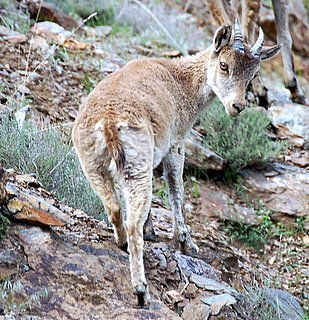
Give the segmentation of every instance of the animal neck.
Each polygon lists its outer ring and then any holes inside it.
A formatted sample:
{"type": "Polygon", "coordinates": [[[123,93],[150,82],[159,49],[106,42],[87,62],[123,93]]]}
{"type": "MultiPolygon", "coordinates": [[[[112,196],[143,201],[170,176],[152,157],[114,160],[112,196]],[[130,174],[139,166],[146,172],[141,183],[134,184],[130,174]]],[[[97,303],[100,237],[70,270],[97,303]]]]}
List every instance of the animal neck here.
{"type": "Polygon", "coordinates": [[[183,86],[187,94],[189,100],[187,106],[194,115],[198,118],[201,112],[211,103],[215,96],[215,95],[211,88],[207,83],[207,67],[211,59],[211,49],[209,48],[194,55],[180,59],[179,62],[184,73],[185,79],[183,86]]]}

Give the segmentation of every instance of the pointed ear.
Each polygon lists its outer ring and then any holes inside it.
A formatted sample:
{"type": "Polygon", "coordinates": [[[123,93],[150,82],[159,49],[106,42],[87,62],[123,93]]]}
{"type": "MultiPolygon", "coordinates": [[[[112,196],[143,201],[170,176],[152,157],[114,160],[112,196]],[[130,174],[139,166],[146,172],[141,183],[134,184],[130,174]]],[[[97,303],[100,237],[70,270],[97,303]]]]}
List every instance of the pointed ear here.
{"type": "Polygon", "coordinates": [[[276,45],[272,47],[263,47],[261,51],[260,58],[261,61],[264,61],[274,57],[278,54],[282,46],[281,43],[280,45],[276,45]]]}
{"type": "Polygon", "coordinates": [[[218,28],[215,33],[213,41],[214,51],[217,53],[225,46],[230,42],[231,34],[231,30],[232,30],[230,25],[226,25],[218,28]]]}

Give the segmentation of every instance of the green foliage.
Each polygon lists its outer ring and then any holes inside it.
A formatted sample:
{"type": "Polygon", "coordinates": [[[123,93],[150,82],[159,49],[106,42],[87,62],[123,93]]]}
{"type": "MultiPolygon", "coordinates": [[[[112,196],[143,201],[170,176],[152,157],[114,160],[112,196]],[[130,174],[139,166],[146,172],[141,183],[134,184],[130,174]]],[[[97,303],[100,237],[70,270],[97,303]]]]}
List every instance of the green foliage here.
{"type": "Polygon", "coordinates": [[[86,89],[87,94],[89,94],[94,88],[96,84],[96,80],[95,82],[87,73],[84,76],[83,80],[83,84],[85,91],[86,89]]]}
{"type": "Polygon", "coordinates": [[[194,198],[197,199],[200,197],[199,189],[198,184],[197,182],[193,180],[192,183],[192,193],[194,198]]]}
{"type": "Polygon", "coordinates": [[[114,35],[121,34],[126,37],[128,38],[133,36],[134,32],[133,33],[133,29],[130,25],[126,24],[113,23],[112,26],[112,30],[110,34],[111,36],[114,35]]]}
{"type": "Polygon", "coordinates": [[[110,25],[114,23],[116,14],[120,9],[124,1],[120,0],[48,0],[46,1],[59,8],[66,13],[74,16],[78,16],[84,18],[84,19],[91,15],[92,13],[97,12],[97,15],[86,23],[91,26],[104,25],[110,25]]]}
{"type": "Polygon", "coordinates": [[[88,213],[98,217],[103,211],[102,205],[99,199],[93,192],[81,170],[79,162],[71,144],[65,142],[60,131],[54,128],[50,128],[43,130],[37,130],[31,123],[26,122],[24,128],[20,129],[12,115],[7,115],[1,117],[0,124],[0,160],[4,163],[6,167],[12,167],[16,170],[25,173],[34,173],[37,178],[47,190],[53,191],[59,199],[70,206],[81,209],[88,213]]]}
{"type": "Polygon", "coordinates": [[[304,0],[304,5],[306,9],[308,15],[309,13],[309,0],[304,0]]]}
{"type": "MultiPolygon", "coordinates": [[[[304,227],[305,217],[297,218],[296,221],[296,226],[289,226],[279,222],[275,222],[271,220],[272,211],[266,208],[263,202],[260,199],[256,213],[259,217],[259,225],[254,226],[250,226],[242,223],[230,221],[225,221],[225,229],[228,234],[232,240],[236,240],[244,243],[249,246],[255,248],[253,249],[259,250],[267,243],[269,239],[277,237],[286,236],[292,236],[296,234],[305,234],[306,232],[304,227]]],[[[236,185],[236,190],[237,194],[242,196],[244,202],[245,202],[250,206],[254,206],[254,200],[250,202],[248,195],[244,193],[242,188],[236,185]]]]}
{"type": "Polygon", "coordinates": [[[250,226],[242,223],[236,222],[227,221],[225,225],[228,234],[232,240],[238,240],[258,250],[265,244],[266,244],[268,240],[274,231],[276,226],[271,220],[271,211],[267,209],[262,205],[256,214],[260,217],[260,224],[256,226],[250,226]]]}
{"type": "Polygon", "coordinates": [[[163,199],[163,204],[164,202],[165,207],[170,208],[169,197],[168,189],[168,185],[166,181],[165,180],[161,180],[160,183],[154,185],[154,194],[160,198],[163,199]]]}
{"type": "Polygon", "coordinates": [[[41,305],[41,300],[48,297],[48,290],[45,288],[35,293],[29,295],[25,290],[23,285],[18,281],[13,283],[10,279],[5,279],[0,282],[0,306],[3,308],[4,314],[8,314],[12,312],[20,312],[28,310],[32,311],[32,309],[41,305]]]}
{"type": "Polygon", "coordinates": [[[10,224],[8,219],[5,217],[1,215],[0,216],[0,241],[4,238],[7,232],[9,225],[10,224]]]}
{"type": "Polygon", "coordinates": [[[13,0],[0,0],[0,25],[3,25],[12,30],[20,32],[25,34],[29,33],[30,27],[30,19],[28,11],[23,9],[17,1],[13,0]]]}
{"type": "Polygon", "coordinates": [[[201,123],[206,131],[205,138],[205,143],[214,151],[222,156],[227,163],[229,172],[236,172],[244,167],[259,163],[267,162],[271,158],[276,158],[280,152],[284,149],[285,144],[281,142],[274,142],[266,136],[265,131],[270,125],[269,119],[262,113],[247,107],[238,117],[232,118],[226,114],[223,107],[217,99],[212,107],[208,111],[206,115],[202,118],[201,123]]]}
{"type": "Polygon", "coordinates": [[[307,311],[304,316],[302,320],[309,320],[309,311],[307,311]]]}

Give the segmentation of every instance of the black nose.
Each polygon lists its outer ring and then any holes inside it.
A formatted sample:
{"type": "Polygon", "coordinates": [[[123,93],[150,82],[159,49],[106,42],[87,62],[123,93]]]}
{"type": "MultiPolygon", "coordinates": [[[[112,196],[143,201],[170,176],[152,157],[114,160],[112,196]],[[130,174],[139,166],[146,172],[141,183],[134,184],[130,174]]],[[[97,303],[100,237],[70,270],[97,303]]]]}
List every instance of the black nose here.
{"type": "Polygon", "coordinates": [[[244,108],[245,107],[241,104],[235,103],[232,105],[233,107],[234,108],[238,111],[239,114],[244,108]]]}

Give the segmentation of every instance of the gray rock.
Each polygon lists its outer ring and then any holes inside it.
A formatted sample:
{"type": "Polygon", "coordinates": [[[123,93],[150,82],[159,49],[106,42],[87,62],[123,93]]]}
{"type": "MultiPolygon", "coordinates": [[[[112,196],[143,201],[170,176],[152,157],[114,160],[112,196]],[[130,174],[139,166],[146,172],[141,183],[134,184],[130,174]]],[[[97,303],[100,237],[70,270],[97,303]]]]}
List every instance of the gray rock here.
{"type": "Polygon", "coordinates": [[[214,217],[224,220],[234,221],[248,225],[258,225],[259,221],[258,217],[254,209],[241,206],[234,202],[225,192],[218,190],[214,190],[210,189],[207,185],[200,185],[200,195],[202,210],[205,214],[211,218],[214,217]]]}
{"type": "Polygon", "coordinates": [[[290,142],[297,146],[302,146],[305,144],[309,143],[309,116],[308,107],[303,105],[291,104],[287,103],[281,106],[273,106],[268,109],[268,114],[271,120],[273,125],[277,128],[280,136],[288,138],[290,142]]]}
{"type": "Polygon", "coordinates": [[[260,289],[260,293],[266,297],[268,301],[276,311],[279,315],[279,320],[303,320],[304,313],[300,305],[297,301],[291,294],[287,292],[282,290],[266,288],[261,290],[260,289]]]}
{"type": "Polygon", "coordinates": [[[2,43],[6,41],[13,44],[21,43],[26,41],[27,39],[28,38],[24,35],[18,32],[13,31],[4,26],[0,26],[0,43],[2,43]]]}
{"type": "Polygon", "coordinates": [[[222,295],[218,295],[207,297],[201,298],[201,301],[210,306],[211,312],[212,315],[216,315],[220,313],[221,309],[225,306],[229,306],[236,303],[236,299],[232,296],[228,294],[220,294],[222,295]]]}
{"type": "Polygon", "coordinates": [[[185,142],[185,147],[186,157],[185,164],[196,168],[202,170],[212,169],[213,170],[222,170],[224,163],[224,159],[212,151],[205,147],[203,140],[197,131],[191,129],[190,134],[185,142]]]}
{"type": "Polygon", "coordinates": [[[199,299],[195,299],[194,301],[190,303],[184,308],[184,313],[183,311],[182,318],[185,320],[207,320],[211,314],[211,311],[209,306],[205,304],[200,302],[199,299]]]}
{"type": "Polygon", "coordinates": [[[188,277],[189,277],[193,274],[198,275],[216,280],[220,280],[221,273],[210,265],[200,259],[184,255],[179,253],[175,253],[173,256],[174,260],[176,260],[181,271],[188,277]]]}
{"type": "Polygon", "coordinates": [[[268,208],[275,212],[291,216],[306,216],[309,211],[309,171],[295,166],[278,163],[272,164],[274,170],[278,172],[278,175],[266,178],[263,172],[250,169],[245,169],[240,172],[243,178],[244,178],[243,183],[247,187],[249,192],[255,195],[260,195],[266,206],[268,208]]]}
{"type": "Polygon", "coordinates": [[[191,282],[195,283],[198,287],[211,291],[217,291],[230,292],[234,292],[235,290],[233,288],[229,287],[224,284],[220,283],[219,282],[209,278],[206,278],[206,277],[194,274],[193,273],[190,277],[190,282],[191,282]]]}
{"type": "Polygon", "coordinates": [[[113,27],[105,25],[107,26],[96,26],[95,29],[96,35],[99,37],[105,37],[110,34],[111,30],[112,32],[112,28],[113,27]]]}

